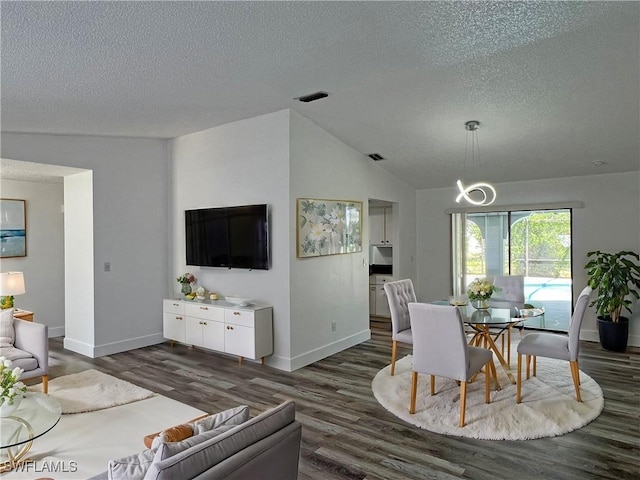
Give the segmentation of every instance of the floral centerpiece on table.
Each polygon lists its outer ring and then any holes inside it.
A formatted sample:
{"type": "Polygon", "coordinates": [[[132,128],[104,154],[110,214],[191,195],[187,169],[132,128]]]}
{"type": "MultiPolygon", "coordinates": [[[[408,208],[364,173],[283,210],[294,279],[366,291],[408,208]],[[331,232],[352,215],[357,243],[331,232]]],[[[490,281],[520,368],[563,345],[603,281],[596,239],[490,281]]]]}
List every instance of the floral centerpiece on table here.
{"type": "Polygon", "coordinates": [[[4,357],[0,357],[0,384],[1,390],[0,403],[0,407],[6,405],[13,405],[19,403],[23,395],[26,391],[26,387],[19,379],[24,370],[18,367],[11,369],[12,361],[4,357]]]}
{"type": "Polygon", "coordinates": [[[480,308],[485,308],[488,306],[486,302],[493,294],[493,293],[499,289],[485,279],[477,278],[469,284],[467,288],[467,293],[469,300],[473,303],[471,304],[480,308]]]}
{"type": "Polygon", "coordinates": [[[181,292],[186,295],[190,294],[192,290],[190,285],[196,281],[196,277],[192,274],[188,272],[176,278],[177,282],[181,285],[181,292]]]}

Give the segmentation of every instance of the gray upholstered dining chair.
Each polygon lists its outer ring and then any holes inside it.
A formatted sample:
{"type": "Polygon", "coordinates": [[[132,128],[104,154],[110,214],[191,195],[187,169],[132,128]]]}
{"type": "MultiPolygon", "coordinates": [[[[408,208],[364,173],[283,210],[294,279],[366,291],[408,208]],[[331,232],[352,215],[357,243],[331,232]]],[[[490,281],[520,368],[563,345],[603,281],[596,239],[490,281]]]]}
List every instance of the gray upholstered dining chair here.
{"type": "Polygon", "coordinates": [[[489,300],[490,305],[497,308],[509,308],[518,310],[524,308],[525,299],[524,292],[524,276],[520,275],[507,275],[505,276],[495,276],[493,279],[493,285],[499,289],[489,300]]]}
{"type": "Polygon", "coordinates": [[[516,404],[521,402],[522,355],[526,355],[527,380],[530,376],[530,369],[531,357],[533,357],[533,376],[536,376],[536,360],[537,356],[569,361],[572,378],[575,389],[577,401],[581,402],[578,356],[579,352],[579,333],[588,302],[592,289],[588,286],[583,289],[578,298],[570,323],[568,335],[542,332],[538,333],[530,333],[524,336],[517,348],[518,356],[516,404]]]}
{"type": "MultiPolygon", "coordinates": [[[[519,316],[520,309],[525,308],[524,281],[524,275],[506,275],[504,276],[495,276],[492,281],[493,285],[499,289],[489,300],[489,304],[495,308],[507,308],[511,310],[514,317],[519,316]]],[[[517,324],[509,324],[506,328],[502,328],[495,332],[496,337],[495,340],[501,339],[501,348],[503,356],[505,352],[505,338],[504,334],[506,331],[507,337],[507,351],[506,360],[510,366],[511,346],[511,330],[517,324]]]]}
{"type": "Polygon", "coordinates": [[[410,319],[413,335],[413,358],[410,409],[411,414],[415,414],[418,377],[419,373],[431,375],[431,395],[435,395],[435,377],[440,376],[460,381],[460,415],[459,426],[464,427],[465,419],[467,382],[484,367],[485,379],[485,402],[490,404],[490,376],[495,370],[491,350],[467,345],[463,322],[459,309],[453,306],[411,302],[409,306],[410,319]]]}
{"type": "Polygon", "coordinates": [[[392,328],[392,338],[391,377],[395,372],[395,366],[398,342],[412,345],[413,341],[408,306],[409,302],[416,302],[416,297],[414,287],[411,279],[405,279],[386,283],[384,287],[390,309],[392,328]]]}

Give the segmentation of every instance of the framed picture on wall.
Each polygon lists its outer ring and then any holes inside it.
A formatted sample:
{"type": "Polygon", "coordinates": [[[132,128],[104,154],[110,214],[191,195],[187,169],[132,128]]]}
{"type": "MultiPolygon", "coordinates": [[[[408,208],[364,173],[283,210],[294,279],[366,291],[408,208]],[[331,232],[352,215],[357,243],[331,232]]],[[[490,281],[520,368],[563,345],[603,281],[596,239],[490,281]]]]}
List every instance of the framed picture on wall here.
{"type": "Polygon", "coordinates": [[[11,199],[0,199],[0,258],[19,257],[26,257],[26,229],[25,200],[11,199]]]}
{"type": "Polygon", "coordinates": [[[298,198],[297,203],[297,258],[303,258],[339,254],[362,252],[362,202],[343,200],[332,200],[305,198],[298,198]]]}

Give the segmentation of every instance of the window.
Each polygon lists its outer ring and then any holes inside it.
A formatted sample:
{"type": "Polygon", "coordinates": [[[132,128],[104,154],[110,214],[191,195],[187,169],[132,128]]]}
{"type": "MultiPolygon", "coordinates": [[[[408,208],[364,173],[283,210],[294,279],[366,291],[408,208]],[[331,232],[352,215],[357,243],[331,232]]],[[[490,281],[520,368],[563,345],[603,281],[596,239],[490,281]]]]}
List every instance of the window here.
{"type": "Polygon", "coordinates": [[[483,278],[498,275],[525,275],[525,302],[538,306],[544,306],[546,310],[545,316],[538,321],[528,321],[526,327],[541,328],[559,331],[568,331],[572,303],[571,226],[571,209],[553,209],[555,210],[509,211],[473,213],[456,213],[452,215],[453,261],[454,295],[466,292],[466,286],[475,278],[483,278]]]}

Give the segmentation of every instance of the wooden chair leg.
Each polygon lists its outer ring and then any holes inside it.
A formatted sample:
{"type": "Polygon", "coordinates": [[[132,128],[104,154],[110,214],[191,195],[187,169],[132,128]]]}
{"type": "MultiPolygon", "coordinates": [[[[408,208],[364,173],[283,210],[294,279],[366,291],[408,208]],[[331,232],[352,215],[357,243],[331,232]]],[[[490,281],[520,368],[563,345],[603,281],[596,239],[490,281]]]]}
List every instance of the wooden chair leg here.
{"type": "Polygon", "coordinates": [[[526,379],[528,380],[530,377],[530,367],[531,357],[530,355],[526,355],[525,357],[526,363],[526,379]]]}
{"type": "Polygon", "coordinates": [[[461,392],[460,393],[460,417],[459,426],[460,428],[464,427],[465,423],[466,398],[467,385],[467,381],[462,381],[460,385],[461,392]]]}
{"type": "Polygon", "coordinates": [[[578,402],[582,402],[580,390],[579,372],[578,361],[570,361],[570,365],[572,377],[576,393],[576,397],[578,402]]]}
{"type": "Polygon", "coordinates": [[[397,347],[397,341],[394,340],[392,343],[392,349],[391,368],[391,376],[394,376],[395,370],[395,366],[397,347]]]}
{"type": "Polygon", "coordinates": [[[430,378],[430,392],[432,396],[435,395],[435,375],[431,375],[430,378]]]}
{"type": "Polygon", "coordinates": [[[43,375],[42,378],[43,389],[43,393],[48,394],[48,375],[43,375]]]}
{"type": "Polygon", "coordinates": [[[415,413],[416,403],[417,385],[418,381],[418,373],[414,371],[412,371],[412,378],[410,398],[410,407],[409,411],[410,415],[415,413]]]}
{"type": "Polygon", "coordinates": [[[490,394],[491,374],[491,370],[489,362],[488,361],[485,365],[485,403],[489,404],[490,402],[490,394]]]}
{"type": "Polygon", "coordinates": [[[521,403],[521,387],[522,379],[521,381],[522,371],[522,355],[518,353],[517,366],[517,381],[516,402],[517,404],[521,403]]]}
{"type": "Polygon", "coordinates": [[[512,326],[509,326],[507,330],[507,356],[506,360],[509,367],[512,365],[510,365],[511,341],[511,336],[512,326]]]}
{"type": "Polygon", "coordinates": [[[493,359],[491,359],[490,364],[490,366],[493,378],[496,385],[496,391],[497,391],[501,390],[501,386],[499,382],[498,383],[497,373],[495,365],[493,361],[493,359]]]}
{"type": "Polygon", "coordinates": [[[537,357],[535,356],[533,356],[533,376],[536,377],[537,375],[537,357]]]}

